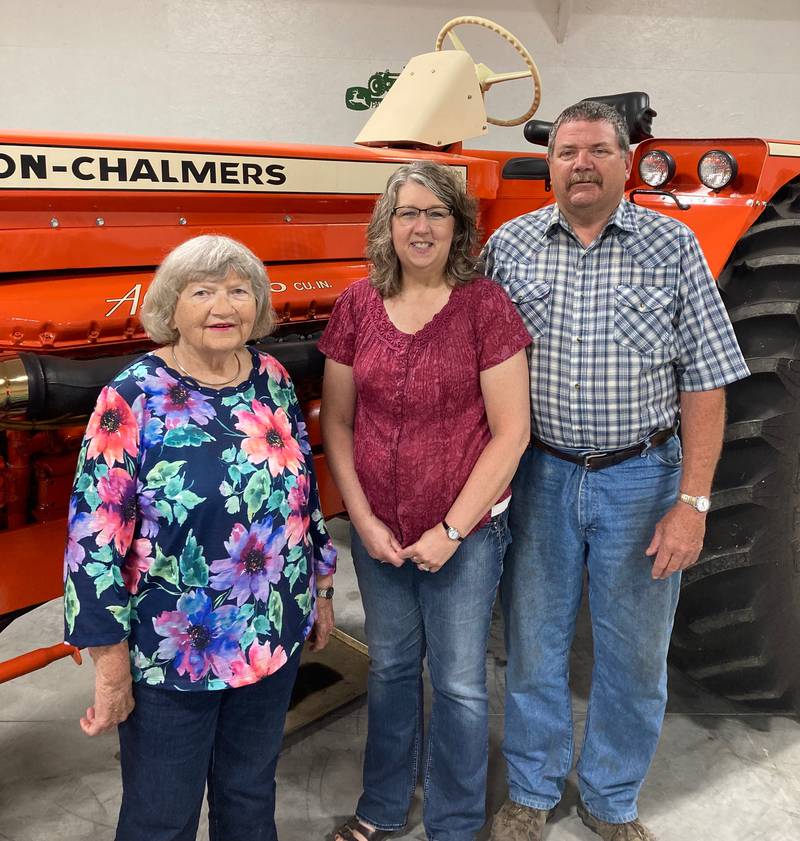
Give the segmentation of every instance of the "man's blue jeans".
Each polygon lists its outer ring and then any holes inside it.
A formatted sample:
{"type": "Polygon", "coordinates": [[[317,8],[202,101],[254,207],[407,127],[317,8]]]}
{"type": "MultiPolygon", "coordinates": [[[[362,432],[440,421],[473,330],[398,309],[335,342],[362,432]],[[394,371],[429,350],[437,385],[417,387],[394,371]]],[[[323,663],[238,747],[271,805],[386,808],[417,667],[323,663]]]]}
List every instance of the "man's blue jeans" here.
{"type": "Polygon", "coordinates": [[[421,572],[409,561],[399,568],[376,561],[368,555],[356,531],[352,528],[352,551],[366,617],[366,632],[371,660],[368,690],[368,732],[364,759],[363,792],[356,809],[359,818],[387,831],[404,827],[418,777],[423,718],[422,662],[426,652],[433,693],[424,776],[424,825],[430,841],[472,841],[485,821],[485,792],[488,755],[488,700],[485,663],[490,619],[508,540],[505,511],[465,540],[445,565],[435,574],[421,572]]]}
{"type": "Polygon", "coordinates": [[[139,684],[134,685],[135,710],[119,727],[123,791],[116,841],[195,841],[204,791],[208,787],[210,841],[278,841],[274,820],[275,796],[275,770],[282,741],[285,718],[300,659],[300,649],[280,670],[252,685],[215,691],[182,692],[139,684]]]}
{"type": "Polygon", "coordinates": [[[678,499],[681,451],[677,435],[660,446],[614,466],[593,472],[529,446],[515,477],[509,524],[514,541],[506,557],[501,593],[506,625],[508,655],[504,752],[508,768],[509,797],[515,802],[548,810],[559,801],[573,758],[573,729],[569,686],[569,655],[582,594],[584,569],[587,573],[594,648],[594,664],[583,746],[577,768],[581,798],[593,816],[611,823],[624,823],[637,817],[637,797],[656,749],[667,698],[666,658],[680,583],[679,573],[658,582],[651,577],[653,559],[645,555],[657,522],[678,499]]]}

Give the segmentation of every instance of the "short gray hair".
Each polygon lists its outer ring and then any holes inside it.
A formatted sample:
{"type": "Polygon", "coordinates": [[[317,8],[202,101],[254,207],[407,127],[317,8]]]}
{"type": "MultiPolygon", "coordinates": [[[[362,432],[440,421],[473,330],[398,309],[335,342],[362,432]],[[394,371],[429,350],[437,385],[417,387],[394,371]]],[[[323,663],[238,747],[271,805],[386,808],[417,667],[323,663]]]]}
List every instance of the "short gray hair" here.
{"type": "Polygon", "coordinates": [[[384,192],[377,201],[367,231],[366,255],[371,264],[370,269],[370,281],[384,299],[400,292],[400,264],[392,240],[392,214],[400,187],[410,181],[427,188],[446,206],[451,209],[454,220],[453,238],[444,273],[454,285],[464,285],[476,276],[478,232],[476,223],[477,213],[477,202],[467,191],[463,177],[455,168],[428,161],[418,161],[398,168],[390,177],[384,192]]]}
{"type": "Polygon", "coordinates": [[[556,136],[560,127],[565,123],[581,121],[609,123],[614,129],[622,156],[627,154],[630,149],[630,135],[627,123],[618,110],[604,103],[588,100],[584,100],[564,109],[554,122],[549,132],[548,145],[548,158],[553,156],[556,136]]]}
{"type": "Polygon", "coordinates": [[[206,280],[222,281],[232,272],[243,280],[249,280],[256,302],[256,317],[250,338],[260,338],[271,333],[277,319],[271,303],[269,283],[263,263],[244,245],[228,237],[215,235],[203,235],[185,241],[168,254],[159,267],[145,295],[140,316],[143,327],[151,339],[158,344],[170,344],[178,340],[178,331],[171,326],[180,293],[190,282],[206,280]]]}

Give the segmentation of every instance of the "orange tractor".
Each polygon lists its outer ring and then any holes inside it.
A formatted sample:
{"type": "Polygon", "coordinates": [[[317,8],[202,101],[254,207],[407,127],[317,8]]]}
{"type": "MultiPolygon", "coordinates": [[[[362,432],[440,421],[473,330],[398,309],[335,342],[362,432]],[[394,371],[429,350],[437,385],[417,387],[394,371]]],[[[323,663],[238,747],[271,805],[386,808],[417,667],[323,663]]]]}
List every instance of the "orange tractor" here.
{"type": "MultiPolygon", "coordinates": [[[[326,470],[317,421],[322,361],[315,344],[338,294],[365,273],[364,234],[374,201],[394,167],[410,159],[432,159],[460,169],[480,204],[484,237],[506,220],[552,202],[545,154],[465,150],[461,141],[486,133],[488,121],[505,125],[528,122],[539,102],[539,76],[532,57],[513,35],[483,18],[459,18],[444,26],[434,52],[413,58],[389,90],[352,148],[133,138],[0,134],[0,631],[21,614],[61,595],[65,521],[77,449],[87,414],[100,387],[148,344],[137,317],[150,277],[165,254],[188,237],[207,232],[225,234],[246,243],[267,265],[279,327],[265,347],[289,367],[308,415],[326,513],[339,513],[342,504],[326,470]],[[527,65],[524,71],[498,74],[471,59],[452,29],[463,22],[489,27],[513,46],[527,65]],[[532,106],[517,120],[490,120],[484,112],[483,94],[494,84],[525,76],[533,77],[532,106]],[[448,33],[456,49],[441,50],[448,33]]],[[[601,98],[622,110],[637,146],[628,198],[678,218],[695,230],[719,284],[753,376],[729,388],[729,417],[703,556],[685,576],[673,641],[673,660],[692,678],[727,697],[776,706],[800,706],[800,346],[800,144],[759,139],[657,140],[650,135],[651,112],[646,94],[633,93],[601,98]]],[[[0,663],[0,683],[75,651],[60,643],[0,663]]],[[[524,132],[532,143],[546,144],[548,123],[529,121],[524,132]]]]}

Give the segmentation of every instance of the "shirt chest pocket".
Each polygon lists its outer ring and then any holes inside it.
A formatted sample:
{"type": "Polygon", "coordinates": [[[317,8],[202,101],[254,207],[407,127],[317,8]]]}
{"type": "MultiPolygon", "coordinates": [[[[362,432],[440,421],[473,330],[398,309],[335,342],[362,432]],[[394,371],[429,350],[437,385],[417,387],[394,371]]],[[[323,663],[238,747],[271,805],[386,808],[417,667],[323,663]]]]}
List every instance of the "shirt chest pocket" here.
{"type": "Polygon", "coordinates": [[[547,325],[551,296],[551,285],[549,281],[539,281],[516,292],[512,291],[511,296],[513,302],[517,308],[531,336],[535,338],[540,337],[544,334],[547,325]]]}
{"type": "Polygon", "coordinates": [[[674,286],[620,285],[615,289],[614,338],[619,345],[630,348],[641,354],[650,354],[670,344],[673,332],[672,320],[676,292],[674,286]]]}

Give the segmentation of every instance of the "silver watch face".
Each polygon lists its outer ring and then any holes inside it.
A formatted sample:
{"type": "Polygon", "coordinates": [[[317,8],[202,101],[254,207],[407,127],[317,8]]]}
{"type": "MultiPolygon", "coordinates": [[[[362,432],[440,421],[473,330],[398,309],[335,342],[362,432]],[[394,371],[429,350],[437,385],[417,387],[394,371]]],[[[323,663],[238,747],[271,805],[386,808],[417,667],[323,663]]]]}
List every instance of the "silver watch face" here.
{"type": "Polygon", "coordinates": [[[447,530],[447,536],[452,540],[457,541],[461,538],[458,530],[451,526],[447,530]]]}
{"type": "Polygon", "coordinates": [[[696,500],[696,508],[699,512],[704,513],[709,511],[710,507],[710,499],[705,496],[698,496],[696,500]]]}

